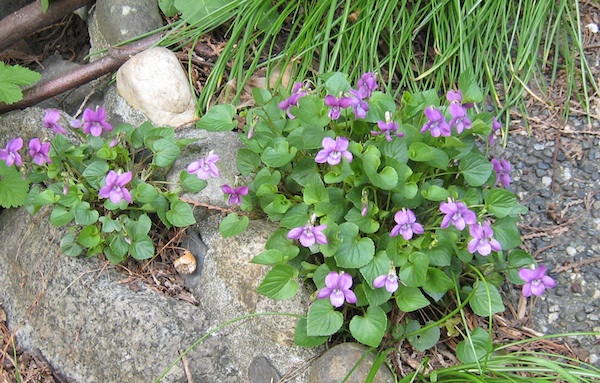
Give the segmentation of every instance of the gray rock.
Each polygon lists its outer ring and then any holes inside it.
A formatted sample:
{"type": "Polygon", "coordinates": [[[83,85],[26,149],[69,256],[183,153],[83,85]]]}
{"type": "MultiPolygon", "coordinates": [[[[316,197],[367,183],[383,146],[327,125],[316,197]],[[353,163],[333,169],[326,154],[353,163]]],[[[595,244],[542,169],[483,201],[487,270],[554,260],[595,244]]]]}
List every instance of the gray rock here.
{"type": "Polygon", "coordinates": [[[160,47],[155,47],[140,53],[129,60],[118,70],[116,78],[118,92],[132,107],[141,111],[157,126],[171,126],[175,127],[192,124],[195,116],[196,106],[187,78],[175,54],[168,49],[160,47]]]}
{"type": "MultiPolygon", "coordinates": [[[[221,159],[216,163],[220,173],[220,178],[211,178],[207,180],[208,186],[198,193],[194,194],[185,193],[183,196],[202,204],[206,204],[223,208],[228,208],[225,202],[224,195],[221,189],[222,184],[234,185],[237,177],[239,180],[239,174],[236,164],[238,150],[242,145],[241,141],[236,133],[232,132],[208,132],[204,130],[189,127],[176,130],[176,139],[194,139],[195,142],[183,148],[181,154],[174,164],[168,176],[168,181],[175,183],[179,180],[179,176],[181,171],[185,170],[190,163],[196,161],[205,156],[211,151],[218,155],[221,159]]],[[[198,210],[199,215],[198,220],[201,221],[205,210],[198,210]]],[[[240,180],[241,184],[245,184],[244,180],[240,180]]]]}
{"type": "Polygon", "coordinates": [[[156,0],[96,0],[95,15],[100,33],[109,45],[114,45],[133,38],[156,29],[162,27],[163,23],[156,0]]]}
{"type": "MultiPolygon", "coordinates": [[[[337,383],[341,382],[356,364],[360,363],[353,373],[346,381],[349,383],[363,383],[372,368],[375,358],[374,354],[370,353],[361,361],[365,353],[369,351],[368,347],[355,343],[342,343],[330,349],[316,360],[312,365],[309,377],[309,383],[337,383]]],[[[394,382],[394,378],[388,368],[383,363],[372,382],[377,383],[389,383],[394,382]]]]}
{"type": "Polygon", "coordinates": [[[272,365],[267,358],[260,356],[255,358],[250,366],[249,371],[249,383],[270,383],[275,382],[280,380],[281,376],[279,372],[272,365]]]}

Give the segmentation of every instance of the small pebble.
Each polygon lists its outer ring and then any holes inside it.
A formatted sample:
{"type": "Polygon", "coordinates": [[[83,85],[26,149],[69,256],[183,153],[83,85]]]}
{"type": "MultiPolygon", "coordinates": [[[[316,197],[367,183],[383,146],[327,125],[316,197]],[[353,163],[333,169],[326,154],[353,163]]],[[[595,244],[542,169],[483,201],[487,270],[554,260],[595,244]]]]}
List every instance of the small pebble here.
{"type": "Polygon", "coordinates": [[[577,254],[577,250],[573,247],[572,246],[568,246],[566,249],[566,252],[569,256],[573,257],[577,254]]]}
{"type": "Polygon", "coordinates": [[[582,322],[586,320],[587,314],[583,311],[578,311],[575,315],[575,319],[579,322],[582,322]]]}

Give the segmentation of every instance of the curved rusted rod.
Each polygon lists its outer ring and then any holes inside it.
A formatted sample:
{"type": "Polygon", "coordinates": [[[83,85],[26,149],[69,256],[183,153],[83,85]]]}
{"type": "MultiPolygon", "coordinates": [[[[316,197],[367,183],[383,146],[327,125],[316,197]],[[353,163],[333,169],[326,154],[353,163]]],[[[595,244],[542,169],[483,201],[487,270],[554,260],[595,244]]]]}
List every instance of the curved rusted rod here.
{"type": "Polygon", "coordinates": [[[115,71],[130,58],[136,54],[155,45],[163,34],[158,33],[124,46],[109,49],[108,54],[102,58],[66,73],[55,79],[40,83],[24,91],[24,98],[16,103],[10,104],[0,104],[0,114],[10,111],[23,108],[34,105],[49,98],[85,84],[104,75],[115,71]]]}

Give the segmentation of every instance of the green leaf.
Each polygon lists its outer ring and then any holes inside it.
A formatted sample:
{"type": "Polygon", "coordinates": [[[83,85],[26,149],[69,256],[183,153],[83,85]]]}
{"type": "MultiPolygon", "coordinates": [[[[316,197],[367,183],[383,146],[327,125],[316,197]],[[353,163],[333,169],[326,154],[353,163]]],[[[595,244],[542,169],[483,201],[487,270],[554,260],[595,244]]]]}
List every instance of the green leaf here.
{"type": "Polygon", "coordinates": [[[154,202],[159,196],[159,193],[155,187],[149,184],[145,183],[139,183],[136,188],[136,200],[142,204],[154,202]]]}
{"type": "Polygon", "coordinates": [[[522,267],[529,267],[530,265],[535,263],[533,258],[530,254],[523,250],[519,249],[516,249],[508,254],[508,265],[507,276],[511,283],[520,285],[526,283],[519,277],[519,269],[522,267]]]}
{"type": "Polygon", "coordinates": [[[144,235],[144,237],[133,240],[129,247],[129,252],[133,258],[140,260],[148,259],[154,257],[155,253],[154,245],[150,237],[144,235]]]}
{"type": "Polygon", "coordinates": [[[74,215],[76,223],[80,225],[90,225],[98,221],[99,215],[98,211],[91,209],[89,202],[82,201],[77,204],[73,207],[72,211],[74,215]]]}
{"type": "Polygon", "coordinates": [[[429,293],[444,293],[454,287],[454,283],[452,281],[442,270],[436,268],[428,267],[427,274],[425,282],[423,285],[424,290],[429,293]]]}
{"type": "Polygon", "coordinates": [[[449,196],[449,192],[444,188],[436,185],[429,185],[427,189],[421,190],[421,193],[425,199],[432,201],[442,201],[446,200],[449,196]]]}
{"type": "Polygon", "coordinates": [[[231,237],[239,234],[245,231],[249,223],[249,218],[246,216],[239,216],[235,213],[229,213],[221,222],[219,226],[219,230],[223,238],[231,237]]]}
{"type": "Polygon", "coordinates": [[[389,301],[392,294],[384,288],[374,288],[370,286],[366,283],[362,283],[357,285],[355,291],[358,297],[360,297],[362,293],[368,302],[369,306],[379,306],[389,301]]]}
{"type": "MultiPolygon", "coordinates": [[[[238,150],[236,165],[238,169],[242,175],[247,176],[256,170],[260,166],[261,160],[260,156],[256,153],[246,148],[242,148],[238,150]]],[[[252,89],[257,89],[256,87],[252,89]]]]}
{"type": "Polygon", "coordinates": [[[67,208],[61,205],[55,205],[50,216],[51,223],[55,226],[61,226],[65,225],[69,223],[73,220],[74,216],[72,212],[67,208]]]}
{"type": "Polygon", "coordinates": [[[325,86],[327,90],[327,93],[333,95],[337,97],[341,94],[348,91],[350,88],[350,83],[348,82],[347,75],[339,72],[335,72],[333,73],[329,73],[324,75],[323,77],[328,77],[325,82],[325,86]]]}
{"type": "Polygon", "coordinates": [[[39,205],[49,205],[57,203],[60,198],[60,197],[55,194],[53,190],[47,189],[46,189],[35,196],[34,200],[34,204],[39,205]]]}
{"type": "Polygon", "coordinates": [[[192,225],[196,223],[192,210],[189,204],[179,200],[171,201],[170,210],[166,211],[166,216],[170,223],[174,226],[179,227],[183,227],[192,225]]]}
{"type": "Polygon", "coordinates": [[[26,200],[29,189],[29,182],[27,179],[23,179],[23,175],[13,166],[7,167],[4,161],[0,161],[0,205],[4,208],[18,207],[24,205],[26,200]]]}
{"type": "Polygon", "coordinates": [[[379,251],[375,257],[367,264],[360,268],[360,272],[364,279],[368,284],[372,289],[373,287],[372,283],[374,279],[381,275],[388,273],[390,268],[390,260],[385,251],[379,251]]]}
{"type": "Polygon", "coordinates": [[[494,233],[494,238],[500,243],[502,250],[509,250],[520,246],[522,242],[520,233],[517,224],[521,219],[518,217],[513,217],[509,216],[499,219],[498,218],[492,226],[494,233]]]}
{"type": "Polygon", "coordinates": [[[294,337],[294,341],[295,345],[302,347],[313,347],[318,346],[326,342],[329,336],[309,336],[307,332],[307,317],[303,317],[298,320],[295,331],[294,337]]]}
{"type": "Polygon", "coordinates": [[[381,307],[375,306],[369,306],[364,316],[355,315],[351,320],[349,326],[352,336],[359,342],[372,347],[378,347],[382,340],[387,326],[387,316],[381,307]]]}
{"type": "Polygon", "coordinates": [[[321,128],[327,125],[330,121],[327,110],[321,97],[306,95],[308,96],[301,97],[298,103],[299,107],[292,107],[291,110],[292,114],[297,117],[301,124],[306,127],[321,128]]]}
{"type": "Polygon", "coordinates": [[[183,170],[180,174],[180,180],[181,184],[185,191],[192,193],[197,193],[202,190],[207,186],[207,181],[203,180],[199,178],[194,174],[190,174],[183,170]]]}
{"type": "Polygon", "coordinates": [[[407,262],[402,266],[399,275],[400,279],[409,287],[420,287],[425,283],[429,262],[429,258],[425,253],[419,252],[414,252],[410,254],[407,262]]]}
{"type": "Polygon", "coordinates": [[[296,246],[287,238],[288,230],[280,228],[275,231],[270,237],[264,247],[268,250],[274,249],[279,251],[283,255],[284,259],[292,259],[297,256],[299,252],[299,248],[296,246]]]}
{"type": "Polygon", "coordinates": [[[431,303],[422,293],[419,288],[413,287],[400,286],[395,295],[396,303],[399,309],[404,312],[411,312],[427,306],[431,303]]]}
{"type": "Polygon", "coordinates": [[[391,190],[398,184],[398,175],[395,169],[389,166],[385,166],[380,172],[378,169],[381,163],[380,158],[381,154],[376,146],[370,145],[365,151],[362,156],[363,165],[365,173],[371,182],[376,186],[384,190],[391,190]]]}
{"type": "Polygon", "coordinates": [[[109,241],[109,247],[113,253],[115,257],[120,259],[117,263],[124,259],[125,255],[129,252],[129,244],[127,240],[123,234],[119,233],[111,237],[109,241]]]}
{"type": "Polygon", "coordinates": [[[107,162],[103,161],[94,161],[86,167],[82,174],[90,185],[96,189],[100,189],[101,185],[104,181],[106,176],[109,171],[109,166],[107,162]]]}
{"type": "Polygon", "coordinates": [[[102,224],[102,232],[106,233],[110,233],[114,231],[121,231],[122,227],[120,222],[118,220],[114,220],[107,216],[103,216],[99,218],[99,220],[102,224]]]}
{"type": "Polygon", "coordinates": [[[308,205],[315,204],[321,202],[329,202],[329,195],[322,181],[319,177],[315,177],[306,185],[303,191],[303,195],[304,203],[308,205]]]}
{"type": "MultiPolygon", "coordinates": [[[[482,317],[494,315],[492,314],[503,312],[505,309],[501,296],[496,287],[488,283],[482,282],[478,280],[474,285],[475,291],[473,298],[469,302],[469,304],[474,313],[482,317]]],[[[470,292],[468,288],[464,288],[468,292],[470,292]]]]}
{"type": "Polygon", "coordinates": [[[81,230],[78,236],[77,241],[79,244],[87,248],[92,248],[100,243],[101,237],[99,234],[99,230],[97,226],[93,225],[88,225],[81,230]]]}
{"type": "Polygon", "coordinates": [[[260,253],[256,256],[250,261],[252,263],[266,265],[271,265],[284,264],[288,261],[279,250],[275,249],[270,249],[264,251],[260,253]]]}
{"type": "MultiPolygon", "coordinates": [[[[231,131],[237,126],[237,122],[233,119],[236,111],[234,106],[230,104],[223,104],[221,105],[217,105],[209,109],[205,115],[196,123],[197,128],[213,132],[231,131]]],[[[214,1],[212,0],[208,3],[218,3],[219,1],[214,1]]]]}
{"type": "Polygon", "coordinates": [[[410,145],[408,152],[408,156],[410,160],[419,162],[432,161],[435,157],[434,148],[422,142],[415,142],[410,145]]]}
{"type": "Polygon", "coordinates": [[[462,102],[465,103],[481,103],[484,99],[483,93],[479,87],[476,82],[477,77],[474,74],[472,70],[466,69],[459,76],[458,82],[458,86],[462,93],[463,97],[462,102]]]}
{"type": "Polygon", "coordinates": [[[476,326],[471,333],[470,336],[459,342],[456,348],[456,354],[462,363],[474,363],[482,360],[492,352],[492,345],[490,335],[486,331],[476,326]]]}
{"type": "Polygon", "coordinates": [[[438,326],[434,326],[424,331],[421,331],[421,325],[415,320],[410,320],[406,326],[407,339],[411,345],[421,352],[423,352],[426,350],[435,346],[439,340],[440,336],[440,330],[438,326]]]}
{"type": "Polygon", "coordinates": [[[272,220],[276,220],[280,219],[283,214],[292,207],[292,203],[282,194],[277,194],[273,200],[262,209],[272,220]]]}
{"type": "Polygon", "coordinates": [[[81,246],[76,243],[76,237],[70,233],[65,235],[62,239],[60,243],[60,248],[62,253],[70,257],[77,257],[82,253],[83,249],[81,246]]]}
{"type": "Polygon", "coordinates": [[[285,213],[280,222],[280,225],[285,228],[290,229],[306,225],[309,219],[308,214],[308,206],[303,203],[296,205],[292,207],[285,213]]]}
{"type": "Polygon", "coordinates": [[[126,256],[120,256],[114,253],[114,251],[109,247],[105,248],[104,249],[103,254],[104,254],[109,262],[114,265],[118,264],[124,260],[126,256]]]}
{"type": "Polygon", "coordinates": [[[0,102],[11,104],[15,102],[20,101],[23,97],[22,91],[20,87],[32,84],[42,79],[40,74],[19,65],[11,66],[0,61],[0,102]]]}
{"type": "Polygon", "coordinates": [[[462,174],[469,185],[473,187],[478,187],[484,184],[492,174],[493,168],[492,164],[484,157],[480,154],[476,153],[471,153],[470,155],[465,157],[459,161],[459,168],[462,174]]]}
{"type": "Polygon", "coordinates": [[[511,215],[522,213],[526,213],[527,209],[522,206],[517,200],[515,195],[507,190],[503,189],[492,189],[484,193],[484,199],[486,206],[492,214],[493,213],[497,218],[502,218],[511,215]]]}
{"type": "MultiPolygon", "coordinates": [[[[378,91],[374,91],[369,100],[369,109],[365,118],[365,121],[372,123],[376,123],[379,121],[385,121],[385,112],[392,112],[392,115],[396,109],[396,103],[390,94],[385,93],[378,91]]],[[[398,140],[392,140],[395,141],[400,141],[398,140]]]]}
{"type": "Polygon", "coordinates": [[[346,222],[340,225],[339,224],[340,232],[339,236],[341,242],[338,250],[334,256],[338,266],[342,268],[359,268],[364,266],[372,260],[375,252],[375,247],[372,238],[360,238],[358,232],[358,226],[352,223],[346,222]]]}
{"type": "Polygon", "coordinates": [[[343,317],[341,313],[335,310],[328,299],[319,299],[312,303],[308,311],[307,320],[307,335],[312,336],[328,336],[334,334],[342,327],[343,321],[343,317]]]}
{"type": "Polygon", "coordinates": [[[365,233],[370,234],[376,233],[379,229],[380,225],[378,221],[372,219],[369,214],[365,216],[362,215],[360,210],[354,207],[348,211],[344,218],[349,222],[356,224],[361,232],[365,233]]]}
{"type": "Polygon", "coordinates": [[[153,151],[153,155],[152,164],[161,167],[167,167],[173,164],[180,154],[181,150],[177,144],[173,140],[169,138],[162,138],[152,142],[149,148],[153,151]]]}
{"type": "Polygon", "coordinates": [[[265,165],[274,168],[283,166],[287,164],[296,156],[297,150],[295,147],[290,147],[288,142],[285,139],[281,138],[275,141],[272,146],[266,148],[261,158],[265,165]]]}
{"type": "Polygon", "coordinates": [[[257,288],[258,293],[277,300],[283,300],[291,298],[297,293],[299,286],[297,279],[299,273],[297,268],[287,265],[277,265],[272,268],[265,276],[261,283],[257,288]]]}
{"type": "Polygon", "coordinates": [[[158,4],[162,13],[167,17],[172,17],[176,15],[179,11],[177,9],[174,5],[174,0],[158,0],[158,4]]]}

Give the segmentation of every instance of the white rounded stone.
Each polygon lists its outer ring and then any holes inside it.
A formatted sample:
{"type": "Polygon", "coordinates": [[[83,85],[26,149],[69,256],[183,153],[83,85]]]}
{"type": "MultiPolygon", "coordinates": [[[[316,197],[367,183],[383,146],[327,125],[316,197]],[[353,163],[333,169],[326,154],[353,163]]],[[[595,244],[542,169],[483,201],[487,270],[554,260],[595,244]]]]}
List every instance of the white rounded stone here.
{"type": "Polygon", "coordinates": [[[143,112],[150,121],[156,125],[163,126],[171,126],[175,127],[192,124],[195,117],[196,105],[185,73],[175,54],[168,49],[161,47],[155,47],[142,52],[127,61],[118,71],[116,81],[119,94],[134,108],[143,112]]]}

